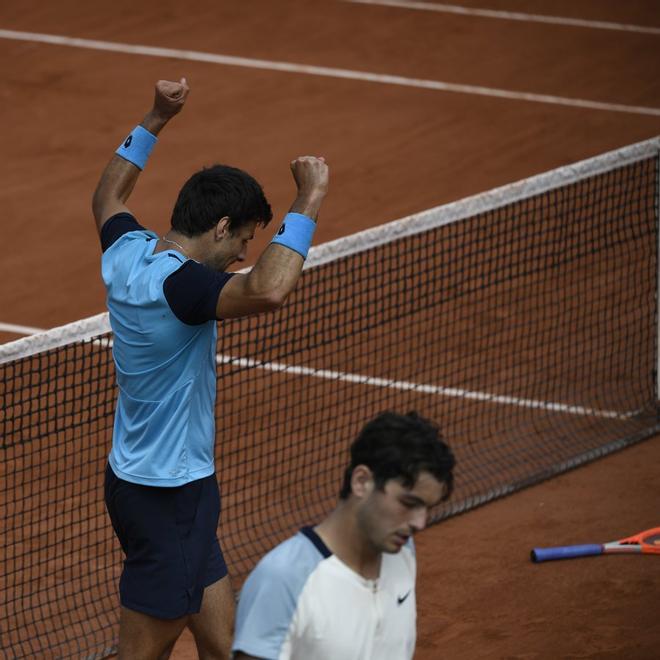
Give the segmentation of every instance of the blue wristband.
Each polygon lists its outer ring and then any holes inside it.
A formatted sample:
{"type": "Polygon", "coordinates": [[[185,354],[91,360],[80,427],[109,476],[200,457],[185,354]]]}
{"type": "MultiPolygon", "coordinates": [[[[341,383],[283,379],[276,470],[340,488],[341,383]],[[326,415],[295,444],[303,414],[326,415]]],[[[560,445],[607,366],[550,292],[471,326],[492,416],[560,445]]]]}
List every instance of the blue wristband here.
{"type": "Polygon", "coordinates": [[[285,217],[278,231],[272,240],[272,243],[282,245],[297,252],[305,259],[311,244],[314,232],[316,228],[316,223],[310,218],[302,214],[296,213],[288,213],[285,217]]]}
{"type": "Polygon", "coordinates": [[[146,164],[150,154],[157,141],[156,137],[142,126],[138,125],[118,148],[115,153],[133,164],[141,170],[143,170],[146,164]]]}

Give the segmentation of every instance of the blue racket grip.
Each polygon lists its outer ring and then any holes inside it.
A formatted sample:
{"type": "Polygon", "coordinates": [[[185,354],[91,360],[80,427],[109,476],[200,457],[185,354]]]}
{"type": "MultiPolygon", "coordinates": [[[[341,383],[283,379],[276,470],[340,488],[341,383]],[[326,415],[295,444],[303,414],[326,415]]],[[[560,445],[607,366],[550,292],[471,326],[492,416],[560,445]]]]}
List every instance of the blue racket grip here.
{"type": "Polygon", "coordinates": [[[531,552],[531,558],[533,562],[537,563],[545,561],[574,558],[588,556],[599,555],[603,553],[603,546],[600,544],[587,544],[583,545],[576,545],[555,547],[543,548],[534,548],[531,552]]]}

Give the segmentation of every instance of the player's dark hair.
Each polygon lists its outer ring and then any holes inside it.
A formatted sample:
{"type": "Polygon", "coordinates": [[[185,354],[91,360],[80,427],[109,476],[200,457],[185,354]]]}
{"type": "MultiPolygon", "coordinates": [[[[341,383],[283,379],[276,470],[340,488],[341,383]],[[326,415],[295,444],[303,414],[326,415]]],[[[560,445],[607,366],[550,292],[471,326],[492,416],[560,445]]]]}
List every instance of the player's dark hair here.
{"type": "Polygon", "coordinates": [[[412,488],[421,472],[428,472],[445,486],[442,500],[449,498],[453,489],[453,470],[455,459],[449,447],[443,440],[438,426],[414,412],[410,412],[405,415],[385,411],[366,424],[350,448],[351,460],[345,471],[343,484],[339,495],[340,499],[347,499],[351,493],[351,479],[354,468],[359,465],[365,465],[372,471],[377,489],[382,490],[389,479],[400,479],[405,488],[412,488]]]}
{"type": "Polygon", "coordinates": [[[193,237],[206,232],[214,227],[222,217],[229,216],[229,231],[233,233],[248,222],[256,220],[261,226],[266,226],[272,218],[272,211],[261,186],[252,176],[237,168],[217,164],[193,174],[183,186],[179,194],[172,213],[171,224],[173,229],[188,237],[193,237]]]}

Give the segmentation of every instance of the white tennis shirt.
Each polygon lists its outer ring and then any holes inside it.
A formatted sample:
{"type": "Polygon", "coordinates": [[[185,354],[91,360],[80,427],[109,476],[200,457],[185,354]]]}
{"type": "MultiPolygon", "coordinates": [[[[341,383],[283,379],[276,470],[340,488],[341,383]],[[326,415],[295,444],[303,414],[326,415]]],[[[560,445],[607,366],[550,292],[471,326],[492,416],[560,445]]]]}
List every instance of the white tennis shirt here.
{"type": "Polygon", "coordinates": [[[383,554],[380,575],[377,580],[368,580],[357,574],[333,555],[311,527],[305,529],[275,548],[262,559],[246,581],[240,596],[233,650],[268,660],[409,660],[413,657],[416,638],[416,603],[415,592],[416,562],[412,539],[396,554],[383,554]]]}

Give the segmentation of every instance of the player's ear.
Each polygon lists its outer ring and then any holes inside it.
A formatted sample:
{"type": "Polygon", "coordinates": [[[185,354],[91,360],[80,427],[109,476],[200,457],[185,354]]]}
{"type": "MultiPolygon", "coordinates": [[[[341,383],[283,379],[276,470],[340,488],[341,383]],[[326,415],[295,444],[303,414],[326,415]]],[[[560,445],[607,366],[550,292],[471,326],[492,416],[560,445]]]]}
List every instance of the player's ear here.
{"type": "Polygon", "coordinates": [[[224,215],[218,222],[216,226],[215,233],[215,240],[221,240],[226,237],[229,232],[230,217],[224,215]]]}
{"type": "Polygon", "coordinates": [[[351,477],[351,489],[353,494],[359,498],[363,498],[369,495],[373,491],[374,483],[373,474],[369,467],[362,465],[357,465],[353,470],[351,477]]]}

